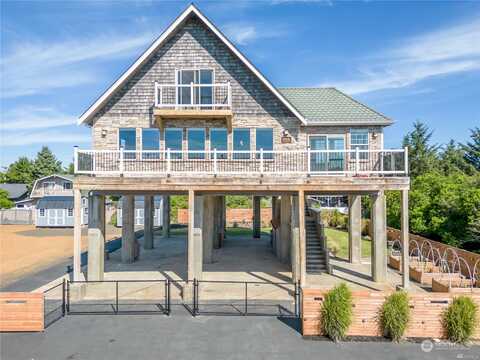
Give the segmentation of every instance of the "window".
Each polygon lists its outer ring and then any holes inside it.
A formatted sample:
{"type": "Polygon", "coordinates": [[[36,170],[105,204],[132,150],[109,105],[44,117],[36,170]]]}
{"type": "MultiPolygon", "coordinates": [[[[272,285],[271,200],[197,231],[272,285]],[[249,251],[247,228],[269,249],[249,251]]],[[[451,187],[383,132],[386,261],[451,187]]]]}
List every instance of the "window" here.
{"type": "Polygon", "coordinates": [[[233,151],[242,151],[242,153],[234,153],[234,159],[250,159],[250,154],[244,151],[250,151],[250,129],[246,128],[240,129],[238,128],[233,130],[233,151]]]}
{"type": "Polygon", "coordinates": [[[189,128],[187,132],[187,145],[189,151],[199,151],[201,152],[189,153],[188,156],[189,159],[205,159],[205,129],[201,128],[189,128]]]}
{"type": "MultiPolygon", "coordinates": [[[[228,138],[227,129],[223,128],[212,128],[210,131],[210,149],[213,151],[215,148],[217,151],[217,159],[227,159],[228,142],[228,138]]],[[[212,156],[213,159],[213,153],[212,156]]]]}
{"type": "Polygon", "coordinates": [[[64,182],[63,185],[63,189],[66,190],[71,190],[72,188],[72,183],[70,182],[64,182]]]}
{"type": "Polygon", "coordinates": [[[142,150],[145,152],[142,152],[142,159],[159,159],[160,155],[159,151],[160,147],[160,134],[158,129],[148,128],[144,128],[142,131],[142,150]]]}
{"type": "MultiPolygon", "coordinates": [[[[356,151],[357,147],[360,150],[368,150],[369,148],[369,140],[368,142],[369,135],[368,130],[360,129],[352,129],[350,132],[351,139],[350,141],[351,149],[356,151]]],[[[360,160],[367,160],[368,158],[368,152],[360,152],[359,156],[360,160]]],[[[355,156],[354,154],[353,157],[355,156]]]]}
{"type": "Polygon", "coordinates": [[[263,157],[265,159],[273,159],[273,128],[256,128],[256,142],[257,158],[261,158],[259,152],[262,148],[264,152],[263,157]]]}
{"type": "Polygon", "coordinates": [[[165,131],[165,148],[170,149],[171,153],[171,159],[181,159],[182,157],[181,150],[182,152],[183,129],[177,128],[167,128],[165,131]]]}
{"type": "Polygon", "coordinates": [[[124,155],[125,160],[126,159],[134,159],[135,157],[135,153],[129,151],[135,151],[136,149],[136,129],[134,128],[123,128],[119,130],[119,148],[122,148],[127,151],[124,155]]]}
{"type": "Polygon", "coordinates": [[[178,104],[196,104],[211,105],[213,102],[213,88],[210,86],[204,86],[194,87],[193,96],[192,100],[192,92],[190,86],[191,83],[205,85],[213,84],[213,70],[207,69],[200,69],[198,70],[179,70],[177,73],[177,81],[179,85],[189,85],[187,86],[180,86],[178,89],[178,98],[177,100],[178,104]]]}
{"type": "Polygon", "coordinates": [[[310,170],[313,171],[342,171],[344,168],[344,135],[314,135],[309,137],[311,151],[310,170]],[[331,150],[328,152],[321,150],[331,150]],[[340,150],[338,151],[330,151],[332,150],[340,150]]]}
{"type": "Polygon", "coordinates": [[[54,189],[55,185],[55,182],[44,182],[43,184],[43,188],[46,189],[54,189]]]}
{"type": "Polygon", "coordinates": [[[43,208],[39,209],[39,215],[40,217],[44,217],[45,215],[45,210],[46,209],[43,208]]]}
{"type": "Polygon", "coordinates": [[[73,215],[73,208],[68,208],[67,213],[68,217],[72,217],[73,215]]]}
{"type": "Polygon", "coordinates": [[[85,207],[87,206],[88,202],[87,198],[85,197],[83,197],[82,200],[82,206],[85,207]]]}

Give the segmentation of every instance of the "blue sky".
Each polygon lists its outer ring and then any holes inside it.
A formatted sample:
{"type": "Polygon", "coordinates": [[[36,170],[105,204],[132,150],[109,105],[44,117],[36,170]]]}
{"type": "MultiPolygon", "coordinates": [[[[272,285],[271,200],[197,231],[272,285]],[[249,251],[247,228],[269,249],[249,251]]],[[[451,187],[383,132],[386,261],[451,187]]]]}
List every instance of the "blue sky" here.
{"type": "MultiPolygon", "coordinates": [[[[395,120],[395,124],[386,130],[385,147],[399,147],[403,136],[417,119],[424,121],[434,130],[434,141],[441,144],[453,139],[460,142],[467,141],[469,129],[480,124],[480,2],[384,2],[369,1],[347,2],[303,0],[259,0],[255,1],[197,1],[198,6],[276,86],[335,86],[395,120]]],[[[142,52],[189,3],[182,1],[67,1],[2,1],[1,6],[0,114],[2,126],[1,137],[1,166],[5,166],[23,155],[33,158],[42,145],[48,145],[65,164],[71,161],[73,145],[90,148],[90,129],[76,125],[76,119],[142,52]]]]}

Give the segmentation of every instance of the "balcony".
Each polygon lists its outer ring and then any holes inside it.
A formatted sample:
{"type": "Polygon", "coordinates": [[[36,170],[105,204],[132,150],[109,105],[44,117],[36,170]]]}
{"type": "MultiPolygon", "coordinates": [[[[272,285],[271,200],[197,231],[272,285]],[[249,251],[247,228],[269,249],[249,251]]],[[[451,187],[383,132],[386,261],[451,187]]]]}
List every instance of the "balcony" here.
{"type": "Polygon", "coordinates": [[[292,177],[311,176],[379,177],[390,176],[408,176],[408,154],[407,149],[388,150],[305,150],[283,151],[175,151],[168,149],[164,151],[88,150],[75,149],[74,158],[75,174],[114,176],[195,176],[235,176],[249,177],[268,176],[275,177],[288,176],[292,177]]]}
{"type": "Polygon", "coordinates": [[[228,128],[231,128],[231,119],[233,115],[231,103],[231,87],[229,82],[225,83],[213,84],[197,84],[193,83],[187,84],[163,84],[155,83],[155,103],[154,114],[160,128],[163,128],[163,119],[222,119],[226,120],[228,128]]]}

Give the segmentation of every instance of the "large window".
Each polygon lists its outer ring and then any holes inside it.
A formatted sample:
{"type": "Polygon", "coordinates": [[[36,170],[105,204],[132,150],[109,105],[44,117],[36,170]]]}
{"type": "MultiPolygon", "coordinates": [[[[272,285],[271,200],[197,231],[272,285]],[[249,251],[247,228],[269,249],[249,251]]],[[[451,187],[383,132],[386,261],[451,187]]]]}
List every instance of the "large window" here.
{"type": "Polygon", "coordinates": [[[314,135],[309,137],[310,145],[310,149],[312,150],[310,164],[310,170],[314,172],[317,171],[344,171],[344,148],[345,144],[343,135],[314,135]],[[328,152],[321,150],[329,150],[328,152]]]}
{"type": "Polygon", "coordinates": [[[201,128],[189,128],[187,131],[187,143],[189,152],[188,157],[190,159],[205,159],[205,129],[201,128]],[[195,151],[195,153],[190,153],[190,151],[195,151]]]}
{"type": "Polygon", "coordinates": [[[160,135],[158,129],[150,128],[142,129],[142,151],[143,149],[142,158],[145,159],[159,159],[160,155],[159,153],[160,145],[160,135]]]}
{"type": "Polygon", "coordinates": [[[238,128],[233,130],[233,141],[234,159],[250,159],[250,153],[244,153],[244,151],[250,151],[250,129],[246,128],[238,128]],[[243,151],[239,153],[235,151],[243,151]]]}
{"type": "MultiPolygon", "coordinates": [[[[192,92],[190,86],[180,86],[178,89],[178,103],[187,105],[192,104],[212,105],[213,101],[213,88],[210,86],[198,86],[194,87],[193,96],[192,100],[192,92]]],[[[192,84],[203,85],[209,85],[213,84],[213,70],[209,69],[200,69],[196,70],[178,70],[177,75],[177,80],[179,85],[188,85],[192,84]]]]}
{"type": "Polygon", "coordinates": [[[259,152],[262,148],[264,152],[263,157],[265,159],[273,159],[273,128],[256,128],[256,142],[257,158],[261,158],[259,152]]]}
{"type": "Polygon", "coordinates": [[[177,128],[167,128],[165,131],[165,148],[171,150],[171,159],[181,159],[182,157],[181,150],[182,152],[183,129],[177,128]]]}
{"type": "MultiPolygon", "coordinates": [[[[351,149],[356,151],[357,147],[360,150],[368,150],[369,148],[369,143],[368,139],[369,135],[368,130],[362,129],[351,129],[350,134],[351,140],[350,138],[351,149]]],[[[362,160],[367,160],[368,158],[368,152],[360,152],[359,157],[362,160]]]]}
{"type": "Polygon", "coordinates": [[[135,157],[135,153],[129,151],[135,151],[136,149],[136,129],[134,128],[123,128],[119,130],[119,148],[122,148],[127,151],[124,155],[126,160],[127,159],[134,159],[135,157]]]}
{"type": "MultiPolygon", "coordinates": [[[[210,131],[210,149],[213,151],[215,148],[217,151],[217,159],[227,159],[228,141],[228,136],[227,129],[223,128],[211,128],[210,131]]],[[[213,153],[212,156],[213,159],[213,153]]]]}

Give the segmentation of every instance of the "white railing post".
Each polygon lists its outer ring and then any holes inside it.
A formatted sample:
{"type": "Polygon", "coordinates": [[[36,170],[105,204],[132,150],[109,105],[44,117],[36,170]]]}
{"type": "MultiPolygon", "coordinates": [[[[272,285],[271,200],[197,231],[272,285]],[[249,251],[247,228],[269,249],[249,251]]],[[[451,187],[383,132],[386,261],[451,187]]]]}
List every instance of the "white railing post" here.
{"type": "Polygon", "coordinates": [[[79,169],[78,168],[78,146],[74,146],[74,173],[77,173],[79,169]]]}
{"type": "Polygon", "coordinates": [[[359,153],[359,149],[357,146],[355,149],[355,174],[358,175],[360,170],[360,162],[359,153]]]}
{"type": "Polygon", "coordinates": [[[408,175],[409,173],[408,149],[408,146],[405,146],[404,149],[404,167],[405,165],[404,171],[405,175],[408,175]]]}
{"type": "Polygon", "coordinates": [[[122,175],[124,171],[124,148],[122,145],[120,148],[120,152],[119,156],[120,156],[119,160],[120,160],[119,166],[119,170],[122,175]]]}
{"type": "Polygon", "coordinates": [[[93,173],[96,173],[96,156],[97,152],[94,150],[92,154],[92,161],[93,161],[92,165],[92,169],[93,173]]]}
{"type": "Polygon", "coordinates": [[[227,100],[228,106],[231,110],[232,104],[232,100],[231,85],[230,81],[228,81],[227,86],[227,100]]]}
{"type": "Polygon", "coordinates": [[[218,171],[217,166],[217,150],[218,149],[214,148],[214,153],[213,151],[214,159],[214,174],[217,174],[218,171]]]}
{"type": "Polygon", "coordinates": [[[395,172],[395,152],[391,151],[391,171],[394,172],[395,172]]]}
{"type": "Polygon", "coordinates": [[[307,148],[307,174],[310,174],[311,172],[311,149],[309,145],[307,148]]]}
{"type": "Polygon", "coordinates": [[[192,81],[190,84],[191,100],[191,104],[193,107],[194,103],[194,86],[192,81]]]}
{"type": "Polygon", "coordinates": [[[167,148],[167,175],[169,175],[171,171],[171,155],[170,148],[167,148]]]}
{"type": "Polygon", "coordinates": [[[264,155],[263,148],[261,148],[260,151],[260,173],[263,174],[264,172],[264,155]]]}

